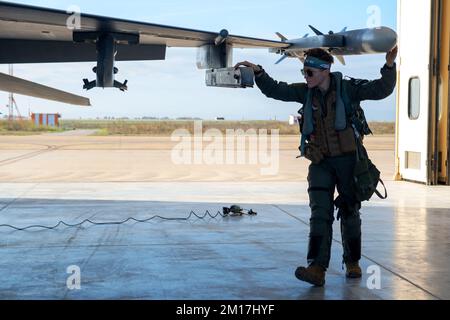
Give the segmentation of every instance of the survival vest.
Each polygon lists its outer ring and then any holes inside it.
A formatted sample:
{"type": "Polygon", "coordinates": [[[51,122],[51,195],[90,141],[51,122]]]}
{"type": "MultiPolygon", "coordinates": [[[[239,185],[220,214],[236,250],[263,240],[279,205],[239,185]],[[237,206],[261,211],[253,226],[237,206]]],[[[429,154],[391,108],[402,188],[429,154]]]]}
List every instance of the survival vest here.
{"type": "MultiPolygon", "coordinates": [[[[365,117],[364,112],[360,105],[360,101],[351,102],[348,92],[348,85],[360,85],[368,82],[368,80],[362,80],[351,78],[347,81],[343,81],[343,75],[339,72],[330,73],[336,84],[336,110],[335,127],[336,131],[342,131],[346,129],[348,120],[349,120],[355,132],[357,138],[372,134],[365,117]]],[[[308,89],[306,102],[302,109],[298,110],[302,117],[300,128],[302,136],[300,150],[301,156],[305,156],[305,149],[309,136],[314,132],[313,107],[313,89],[308,89]]]]}

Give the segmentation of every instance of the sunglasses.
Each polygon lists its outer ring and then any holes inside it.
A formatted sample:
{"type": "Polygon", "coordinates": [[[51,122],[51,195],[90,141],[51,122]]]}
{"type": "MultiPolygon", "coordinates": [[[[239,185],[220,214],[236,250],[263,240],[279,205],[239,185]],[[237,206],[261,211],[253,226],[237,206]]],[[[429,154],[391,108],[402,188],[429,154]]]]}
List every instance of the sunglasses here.
{"type": "Polygon", "coordinates": [[[308,69],[304,70],[306,69],[301,69],[301,72],[303,76],[313,77],[315,74],[312,70],[308,69]]]}

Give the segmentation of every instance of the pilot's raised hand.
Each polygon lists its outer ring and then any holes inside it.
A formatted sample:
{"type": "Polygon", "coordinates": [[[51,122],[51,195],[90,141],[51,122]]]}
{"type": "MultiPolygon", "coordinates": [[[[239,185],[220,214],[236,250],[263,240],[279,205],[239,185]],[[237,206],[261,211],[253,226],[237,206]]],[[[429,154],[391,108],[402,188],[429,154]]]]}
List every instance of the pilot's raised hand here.
{"type": "Polygon", "coordinates": [[[257,74],[261,72],[262,70],[261,66],[257,65],[254,64],[248,61],[244,61],[236,64],[234,68],[237,69],[241,66],[244,66],[252,68],[255,74],[257,74]]]}
{"type": "Polygon", "coordinates": [[[393,49],[386,54],[386,63],[388,67],[393,67],[395,61],[397,57],[398,51],[398,46],[395,46],[393,49]]]}

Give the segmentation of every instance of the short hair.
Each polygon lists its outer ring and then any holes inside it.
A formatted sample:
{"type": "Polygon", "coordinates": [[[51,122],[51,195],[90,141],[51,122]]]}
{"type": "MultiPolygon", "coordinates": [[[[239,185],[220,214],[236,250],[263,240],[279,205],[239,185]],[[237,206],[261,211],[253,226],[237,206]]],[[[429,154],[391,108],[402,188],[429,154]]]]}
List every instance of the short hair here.
{"type": "Polygon", "coordinates": [[[330,53],[323,49],[319,48],[315,48],[313,49],[308,49],[310,50],[306,51],[305,56],[307,57],[309,56],[317,58],[331,64],[335,63],[334,62],[334,58],[330,53]]]}

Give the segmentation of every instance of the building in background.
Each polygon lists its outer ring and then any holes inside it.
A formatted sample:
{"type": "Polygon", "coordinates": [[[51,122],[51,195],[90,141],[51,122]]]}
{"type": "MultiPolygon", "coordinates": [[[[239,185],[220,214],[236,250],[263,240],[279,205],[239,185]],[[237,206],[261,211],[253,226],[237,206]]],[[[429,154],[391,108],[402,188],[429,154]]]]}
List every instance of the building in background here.
{"type": "Polygon", "coordinates": [[[37,126],[59,127],[59,118],[61,118],[61,114],[46,114],[32,113],[31,116],[32,122],[37,126]]]}

